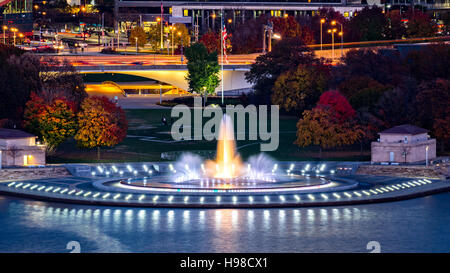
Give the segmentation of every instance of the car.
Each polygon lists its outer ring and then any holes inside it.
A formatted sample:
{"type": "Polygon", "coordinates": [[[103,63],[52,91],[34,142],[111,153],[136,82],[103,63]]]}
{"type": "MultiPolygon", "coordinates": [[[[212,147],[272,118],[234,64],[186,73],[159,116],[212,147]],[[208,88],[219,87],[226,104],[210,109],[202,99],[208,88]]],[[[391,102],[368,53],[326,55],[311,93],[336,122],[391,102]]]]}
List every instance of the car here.
{"type": "Polygon", "coordinates": [[[80,33],[75,35],[76,38],[90,38],[91,36],[90,34],[85,32],[86,33],[80,33]]]}
{"type": "Polygon", "coordinates": [[[143,65],[143,62],[139,61],[135,61],[137,62],[132,62],[129,64],[134,65],[143,65]]]}

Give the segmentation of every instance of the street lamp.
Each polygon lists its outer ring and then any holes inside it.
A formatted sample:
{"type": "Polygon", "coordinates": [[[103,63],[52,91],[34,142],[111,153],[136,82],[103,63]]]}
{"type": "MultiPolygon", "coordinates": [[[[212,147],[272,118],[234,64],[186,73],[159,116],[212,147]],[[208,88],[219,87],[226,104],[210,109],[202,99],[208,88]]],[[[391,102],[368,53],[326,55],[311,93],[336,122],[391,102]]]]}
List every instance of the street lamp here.
{"type": "Polygon", "coordinates": [[[329,32],[332,36],[332,60],[334,60],[334,33],[338,30],[335,28],[331,29],[328,29],[328,34],[329,32]]]}
{"type": "Polygon", "coordinates": [[[11,28],[11,30],[13,33],[13,44],[15,47],[16,43],[16,32],[19,30],[16,28],[11,28]]]}
{"type": "Polygon", "coordinates": [[[160,46],[161,52],[162,54],[163,46],[163,22],[162,18],[158,17],[157,18],[157,22],[160,23],[161,27],[161,37],[160,46]]]}
{"type": "Polygon", "coordinates": [[[183,36],[180,34],[183,34],[179,31],[177,34],[181,39],[181,63],[182,65],[184,61],[183,52],[183,36]]]}
{"type": "Polygon", "coordinates": [[[170,28],[172,36],[171,40],[173,41],[171,41],[172,45],[172,57],[174,54],[174,33],[176,29],[177,28],[173,25],[171,26],[170,27],[170,28]]]}
{"type": "Polygon", "coordinates": [[[3,28],[3,36],[4,44],[6,44],[6,39],[5,32],[8,28],[8,27],[4,25],[2,28],[3,28]]]}
{"type": "Polygon", "coordinates": [[[323,17],[320,21],[320,45],[321,47],[320,47],[322,51],[322,47],[323,42],[322,37],[322,26],[324,22],[325,24],[325,20],[323,17]]]}
{"type": "Polygon", "coordinates": [[[343,55],[343,25],[340,23],[334,20],[331,23],[333,26],[337,24],[341,25],[340,26],[340,33],[339,31],[338,35],[341,36],[341,58],[343,55]]]}
{"type": "Polygon", "coordinates": [[[138,37],[135,37],[136,52],[136,56],[138,53],[138,37]]]}

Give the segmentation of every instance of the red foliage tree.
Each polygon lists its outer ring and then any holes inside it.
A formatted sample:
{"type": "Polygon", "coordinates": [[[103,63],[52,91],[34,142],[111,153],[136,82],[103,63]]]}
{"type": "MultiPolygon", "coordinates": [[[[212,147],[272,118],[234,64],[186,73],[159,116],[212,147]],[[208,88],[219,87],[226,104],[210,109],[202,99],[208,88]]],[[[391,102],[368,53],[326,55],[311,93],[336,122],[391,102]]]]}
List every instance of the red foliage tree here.
{"type": "Polygon", "coordinates": [[[199,42],[204,44],[207,49],[209,53],[215,52],[220,53],[221,46],[220,43],[220,35],[214,32],[210,31],[204,34],[203,34],[199,41],[199,42]]]}
{"type": "Polygon", "coordinates": [[[339,121],[345,121],[343,120],[353,119],[356,115],[355,111],[345,97],[337,91],[332,90],[325,92],[321,95],[317,104],[317,107],[331,107],[331,108],[339,121]]]}
{"type": "Polygon", "coordinates": [[[305,44],[310,44],[314,43],[314,36],[311,30],[307,26],[302,26],[297,22],[293,16],[287,17],[275,17],[270,19],[273,24],[274,33],[280,34],[282,38],[293,37],[300,37],[305,44]]]}

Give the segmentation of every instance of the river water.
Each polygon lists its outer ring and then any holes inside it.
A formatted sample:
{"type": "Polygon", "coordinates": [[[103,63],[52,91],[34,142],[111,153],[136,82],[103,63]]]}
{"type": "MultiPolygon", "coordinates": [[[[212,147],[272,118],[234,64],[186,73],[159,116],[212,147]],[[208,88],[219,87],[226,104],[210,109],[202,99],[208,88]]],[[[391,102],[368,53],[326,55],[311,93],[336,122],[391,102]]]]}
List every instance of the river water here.
{"type": "Polygon", "coordinates": [[[371,240],[379,243],[381,252],[450,252],[450,192],[436,195],[399,202],[352,206],[311,208],[255,209],[162,209],[111,207],[72,205],[43,202],[0,196],[0,252],[70,252],[66,247],[69,241],[79,242],[81,252],[369,252],[367,245],[371,240]]]}

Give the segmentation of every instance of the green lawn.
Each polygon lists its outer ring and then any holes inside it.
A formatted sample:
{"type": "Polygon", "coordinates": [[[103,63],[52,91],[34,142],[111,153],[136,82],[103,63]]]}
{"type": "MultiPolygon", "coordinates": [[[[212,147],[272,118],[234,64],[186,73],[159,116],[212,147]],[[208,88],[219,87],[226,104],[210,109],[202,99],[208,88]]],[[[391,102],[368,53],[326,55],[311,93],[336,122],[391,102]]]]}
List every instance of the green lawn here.
{"type": "MultiPolygon", "coordinates": [[[[140,109],[126,110],[127,118],[129,123],[128,136],[122,143],[112,148],[102,148],[101,153],[101,162],[162,161],[160,153],[167,152],[193,151],[197,152],[200,151],[212,153],[216,148],[216,141],[193,141],[173,142],[170,133],[171,125],[163,126],[161,120],[163,114],[170,122],[170,108],[166,109],[140,109]],[[148,141],[148,137],[152,140],[167,141],[168,143],[148,141]],[[147,137],[147,140],[141,138],[147,137]]],[[[296,126],[297,118],[290,116],[282,116],[280,118],[280,139],[279,148],[275,151],[266,153],[278,160],[320,160],[317,147],[300,148],[293,144],[296,137],[296,126]]],[[[48,157],[48,163],[94,162],[97,162],[97,149],[88,150],[77,148],[73,140],[69,140],[58,148],[57,152],[52,156],[48,157]]],[[[354,147],[348,147],[337,150],[323,151],[323,159],[330,160],[349,160],[353,161],[370,159],[369,152],[365,150],[362,157],[358,145],[354,147]]],[[[237,146],[240,154],[245,159],[260,152],[260,140],[255,141],[238,141],[237,146]]]]}

